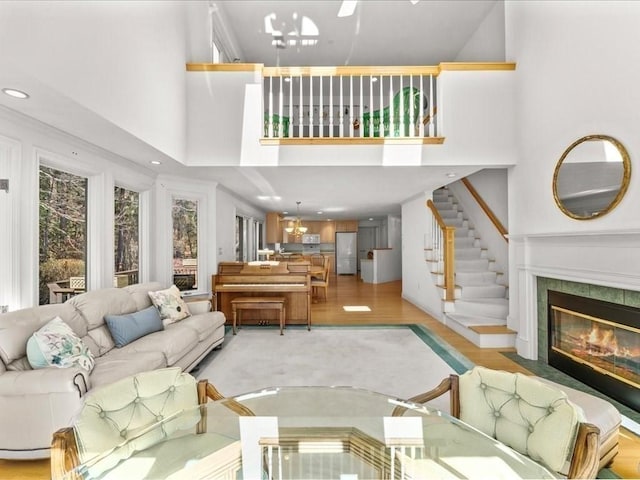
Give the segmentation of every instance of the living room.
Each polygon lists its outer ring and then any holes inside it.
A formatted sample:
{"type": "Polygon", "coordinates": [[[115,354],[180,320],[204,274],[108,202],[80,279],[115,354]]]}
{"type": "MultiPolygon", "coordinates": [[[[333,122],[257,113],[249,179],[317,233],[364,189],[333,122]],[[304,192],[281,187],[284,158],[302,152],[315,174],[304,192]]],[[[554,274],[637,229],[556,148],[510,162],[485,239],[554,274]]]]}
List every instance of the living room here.
{"type": "MultiPolygon", "coordinates": [[[[93,23],[79,11],[58,12],[53,5],[5,2],[0,7],[2,58],[6,67],[0,75],[3,86],[41,87],[46,94],[62,93],[63,111],[70,120],[87,111],[98,112],[93,123],[82,123],[69,133],[56,124],[52,115],[32,98],[26,104],[2,98],[0,178],[9,179],[9,190],[0,192],[2,215],[11,227],[0,230],[0,260],[5,274],[0,279],[1,303],[13,310],[36,305],[38,279],[37,174],[40,162],[87,176],[95,187],[88,203],[94,236],[87,257],[94,260],[87,281],[88,290],[111,285],[113,271],[109,200],[114,183],[143,191],[147,202],[147,249],[142,253],[141,278],[170,284],[172,272],[170,263],[168,205],[171,195],[184,194],[203,200],[201,257],[204,261],[201,285],[209,285],[208,277],[220,261],[233,260],[235,239],[232,226],[237,213],[262,220],[266,210],[202,177],[204,165],[189,165],[185,136],[185,63],[202,59],[203,55],[187,56],[178,46],[188,36],[173,9],[151,11],[140,4],[93,23]],[[145,31],[153,41],[132,43],[126,32],[145,31]],[[108,145],[95,132],[112,130],[112,150],[94,145],[108,145]],[[150,166],[149,160],[161,158],[164,163],[159,167],[150,166]],[[151,17],[155,26],[142,30],[151,17]]],[[[624,144],[634,165],[639,140],[635,134],[635,92],[639,73],[634,63],[639,7],[635,2],[498,2],[454,61],[515,61],[515,110],[513,159],[496,166],[508,168],[509,290],[509,327],[518,333],[516,347],[522,357],[532,359],[538,356],[537,277],[636,291],[640,289],[637,205],[639,193],[636,176],[632,174],[626,196],[610,214],[588,221],[577,221],[561,213],[553,198],[552,183],[555,166],[565,149],[579,138],[592,133],[612,135],[624,144]],[[498,24],[503,43],[487,34],[498,24]]],[[[439,313],[425,299],[427,268],[424,261],[424,239],[428,229],[424,205],[433,190],[427,189],[401,204],[403,281],[402,297],[431,314],[439,313]]],[[[462,158],[450,161],[467,164],[462,158]]]]}

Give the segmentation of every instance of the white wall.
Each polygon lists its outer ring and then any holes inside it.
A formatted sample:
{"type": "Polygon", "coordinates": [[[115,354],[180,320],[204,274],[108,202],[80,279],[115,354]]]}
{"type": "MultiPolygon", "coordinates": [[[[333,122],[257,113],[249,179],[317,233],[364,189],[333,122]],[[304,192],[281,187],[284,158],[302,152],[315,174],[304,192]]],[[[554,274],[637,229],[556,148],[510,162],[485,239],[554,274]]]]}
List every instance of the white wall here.
{"type": "Polygon", "coordinates": [[[537,352],[535,275],[540,274],[554,278],[569,278],[602,285],[614,284],[638,290],[640,272],[640,252],[631,246],[639,229],[640,177],[636,173],[638,165],[636,154],[640,149],[640,138],[637,134],[640,74],[638,49],[640,16],[640,2],[584,1],[556,1],[552,2],[508,1],[505,7],[507,60],[517,61],[516,82],[518,165],[509,171],[510,289],[510,311],[509,326],[519,331],[517,346],[521,355],[534,359],[537,352]],[[574,220],[564,215],[555,204],[552,193],[552,177],[556,163],[566,148],[580,137],[595,133],[611,135],[623,143],[630,153],[632,165],[631,183],[626,195],[616,209],[603,217],[587,221],[574,220]],[[605,269],[600,253],[608,250],[605,269]]]}
{"type": "Polygon", "coordinates": [[[455,58],[455,62],[470,62],[505,61],[505,35],[504,12],[504,3],[501,1],[496,3],[490,12],[455,58]]]}
{"type": "Polygon", "coordinates": [[[186,18],[183,2],[167,1],[156,1],[152,7],[145,1],[110,2],[59,2],[0,2],[0,60],[3,70],[33,78],[67,98],[86,108],[173,158],[184,161],[186,148],[186,99],[185,78],[186,48],[186,18]]]}
{"type": "MultiPolygon", "coordinates": [[[[236,215],[240,215],[265,222],[265,213],[261,211],[257,210],[246,202],[232,195],[224,189],[218,188],[216,195],[217,200],[216,211],[216,264],[214,269],[212,269],[212,273],[217,271],[217,263],[224,261],[235,261],[235,229],[236,215]]],[[[254,238],[254,233],[252,225],[249,229],[249,237],[254,238]]],[[[252,240],[249,244],[253,245],[252,240]]]]}
{"type": "Polygon", "coordinates": [[[432,198],[431,191],[406,201],[402,206],[402,297],[439,320],[442,318],[442,305],[432,276],[425,260],[425,250],[427,242],[431,235],[431,226],[426,201],[432,198]]]}

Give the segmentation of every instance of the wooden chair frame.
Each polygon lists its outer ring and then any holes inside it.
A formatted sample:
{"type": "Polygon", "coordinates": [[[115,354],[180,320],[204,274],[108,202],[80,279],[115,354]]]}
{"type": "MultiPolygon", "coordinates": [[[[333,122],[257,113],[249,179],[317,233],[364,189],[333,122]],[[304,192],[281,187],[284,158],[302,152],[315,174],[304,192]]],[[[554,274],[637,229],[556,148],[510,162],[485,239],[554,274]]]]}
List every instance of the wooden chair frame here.
{"type": "MultiPolygon", "coordinates": [[[[599,460],[598,450],[600,429],[594,425],[587,423],[580,423],[579,425],[567,478],[572,479],[595,479],[598,472],[599,460]]],[[[452,374],[433,389],[408,399],[410,402],[422,404],[434,399],[450,391],[450,411],[452,416],[460,419],[460,400],[459,375],[452,374]]],[[[394,409],[392,416],[401,416],[407,409],[399,406],[394,409]]]]}
{"type": "MultiPolygon", "coordinates": [[[[83,480],[81,475],[74,471],[81,463],[79,458],[78,447],[73,427],[65,427],[54,432],[51,447],[51,480],[83,480]]],[[[197,382],[197,387],[198,405],[204,407],[209,399],[214,401],[226,399],[215,387],[205,379],[197,382]]],[[[253,416],[254,414],[251,410],[233,399],[228,399],[222,402],[225,406],[241,416],[253,416]]],[[[196,433],[204,433],[207,428],[205,411],[203,407],[202,417],[196,428],[196,433]]]]}

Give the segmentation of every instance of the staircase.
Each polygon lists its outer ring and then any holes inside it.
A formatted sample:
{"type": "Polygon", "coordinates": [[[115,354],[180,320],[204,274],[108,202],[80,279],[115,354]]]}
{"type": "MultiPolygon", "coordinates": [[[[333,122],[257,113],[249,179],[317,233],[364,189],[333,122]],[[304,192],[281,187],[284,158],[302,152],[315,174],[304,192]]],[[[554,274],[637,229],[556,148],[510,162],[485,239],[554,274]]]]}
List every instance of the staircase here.
{"type": "MultiPolygon", "coordinates": [[[[517,333],[506,327],[508,312],[508,288],[503,282],[503,274],[499,272],[489,252],[481,246],[481,239],[467,218],[451,192],[446,187],[434,191],[433,202],[446,225],[455,227],[455,300],[449,301],[443,300],[444,324],[481,348],[497,348],[514,347],[517,333]]],[[[430,262],[431,272],[435,277],[438,287],[444,284],[440,263],[433,259],[427,250],[427,262],[430,262]]]]}

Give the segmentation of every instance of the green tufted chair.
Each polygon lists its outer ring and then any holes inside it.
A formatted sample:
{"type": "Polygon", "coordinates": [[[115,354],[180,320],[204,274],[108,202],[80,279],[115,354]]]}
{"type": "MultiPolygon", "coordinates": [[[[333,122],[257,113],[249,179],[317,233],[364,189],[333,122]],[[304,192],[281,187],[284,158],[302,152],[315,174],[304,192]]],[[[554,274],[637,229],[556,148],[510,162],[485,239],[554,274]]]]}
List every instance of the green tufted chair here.
{"type": "MultiPolygon", "coordinates": [[[[133,375],[97,389],[86,396],[84,405],[73,426],[58,430],[53,436],[51,452],[51,479],[73,478],[73,469],[80,464],[114,448],[129,438],[136,438],[128,446],[127,450],[121,450],[106,461],[100,462],[98,469],[107,470],[122,460],[162,440],[159,435],[169,436],[172,430],[194,427],[195,433],[202,433],[206,428],[206,424],[194,407],[206,403],[208,399],[219,400],[224,398],[213,385],[204,380],[198,382],[193,376],[182,372],[180,368],[166,368],[133,375]],[[192,417],[179,416],[176,422],[171,422],[162,430],[152,429],[142,435],[146,428],[158,421],[189,408],[194,412],[192,417]]],[[[250,411],[237,411],[243,407],[227,399],[227,406],[242,415],[251,415],[250,411]]],[[[100,471],[91,471],[92,476],[100,475],[100,471]]]]}
{"type": "MultiPolygon", "coordinates": [[[[544,465],[550,470],[569,478],[595,478],[598,470],[598,428],[583,421],[583,414],[580,408],[569,401],[565,393],[533,378],[522,374],[488,369],[483,367],[475,367],[460,376],[452,375],[434,389],[409,399],[416,403],[425,403],[449,391],[451,414],[519,452],[544,465]]],[[[403,414],[400,408],[394,415],[403,414]]]]}

